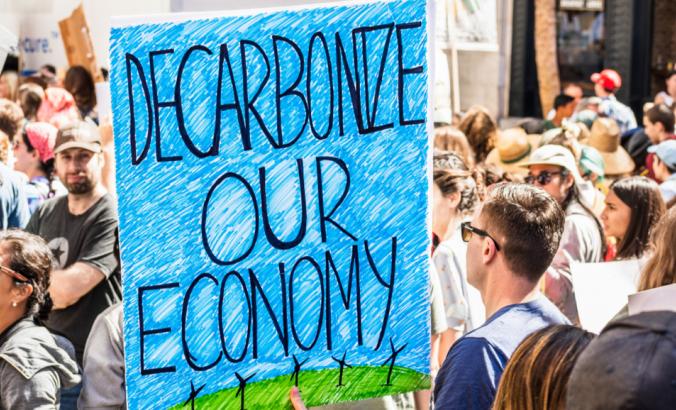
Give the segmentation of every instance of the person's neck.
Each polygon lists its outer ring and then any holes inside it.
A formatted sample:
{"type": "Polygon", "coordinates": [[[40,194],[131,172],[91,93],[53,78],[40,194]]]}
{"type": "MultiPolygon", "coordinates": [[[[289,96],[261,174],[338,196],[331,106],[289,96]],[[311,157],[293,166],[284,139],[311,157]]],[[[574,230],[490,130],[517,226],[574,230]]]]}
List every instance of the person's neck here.
{"type": "Polygon", "coordinates": [[[89,192],[82,194],[76,194],[68,193],[68,207],[70,214],[79,215],[84,213],[106,193],[105,189],[99,182],[96,187],[89,192]]]}
{"type": "Polygon", "coordinates": [[[458,212],[453,215],[449,221],[448,225],[443,238],[440,239],[443,241],[448,240],[453,237],[455,231],[462,220],[462,215],[458,212]]]}
{"type": "Polygon", "coordinates": [[[562,114],[556,113],[553,119],[552,118],[552,123],[558,127],[560,127],[564,118],[562,114]]]}
{"type": "Polygon", "coordinates": [[[508,271],[496,272],[495,278],[500,278],[490,283],[488,283],[481,292],[482,299],[485,306],[486,318],[489,318],[502,308],[510,305],[524,303],[534,300],[539,294],[537,287],[523,278],[519,277],[508,271]]]}
{"type": "Polygon", "coordinates": [[[661,131],[658,137],[658,144],[662,142],[666,141],[670,139],[672,135],[673,134],[667,131],[661,131]]]}
{"type": "Polygon", "coordinates": [[[20,308],[12,308],[17,313],[10,312],[0,315],[0,335],[4,333],[8,329],[22,318],[24,316],[18,314],[20,308]]]}

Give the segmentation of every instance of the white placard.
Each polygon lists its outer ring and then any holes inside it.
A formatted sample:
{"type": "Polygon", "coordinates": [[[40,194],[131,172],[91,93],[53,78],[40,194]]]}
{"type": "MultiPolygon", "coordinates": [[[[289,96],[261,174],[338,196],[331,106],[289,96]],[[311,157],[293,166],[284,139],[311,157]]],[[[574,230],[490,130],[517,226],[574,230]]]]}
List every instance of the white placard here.
{"type": "Polygon", "coordinates": [[[583,328],[594,333],[599,333],[608,322],[627,304],[629,294],[637,293],[637,285],[640,275],[640,266],[638,260],[633,260],[599,263],[571,263],[572,280],[580,321],[583,328]]]}
{"type": "Polygon", "coordinates": [[[628,309],[630,315],[648,311],[660,311],[664,310],[676,312],[676,284],[672,284],[629,295],[628,304],[628,309]]]}
{"type": "Polygon", "coordinates": [[[18,38],[3,26],[0,26],[0,71],[2,71],[6,58],[9,53],[16,53],[18,38]]]}
{"type": "Polygon", "coordinates": [[[110,84],[107,82],[100,82],[95,84],[95,89],[97,101],[97,110],[101,123],[103,123],[103,119],[106,118],[111,119],[111,105],[110,84]]]}

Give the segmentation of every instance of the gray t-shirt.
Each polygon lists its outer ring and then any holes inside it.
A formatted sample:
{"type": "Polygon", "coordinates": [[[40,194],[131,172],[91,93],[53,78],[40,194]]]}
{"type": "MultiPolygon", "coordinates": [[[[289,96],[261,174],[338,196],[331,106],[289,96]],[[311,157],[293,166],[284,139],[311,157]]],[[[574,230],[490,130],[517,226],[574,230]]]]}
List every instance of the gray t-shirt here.
{"type": "Polygon", "coordinates": [[[67,308],[52,311],[46,324],[51,330],[68,338],[75,347],[78,363],[82,365],[82,358],[86,341],[93,323],[97,316],[108,307],[121,300],[118,240],[118,221],[115,205],[110,195],[106,194],[81,215],[72,215],[68,209],[68,196],[58,197],[45,202],[32,216],[26,228],[27,231],[38,235],[45,239],[53,253],[58,269],[64,269],[76,262],[87,263],[99,269],[106,277],[103,281],[73,305],[67,308]]]}

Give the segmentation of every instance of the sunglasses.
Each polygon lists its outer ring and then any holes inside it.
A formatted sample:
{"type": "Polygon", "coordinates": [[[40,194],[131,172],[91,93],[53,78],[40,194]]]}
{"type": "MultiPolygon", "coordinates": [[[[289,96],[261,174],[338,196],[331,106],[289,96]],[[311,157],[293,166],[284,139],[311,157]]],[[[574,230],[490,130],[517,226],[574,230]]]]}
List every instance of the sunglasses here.
{"type": "Polygon", "coordinates": [[[23,275],[15,271],[14,270],[2,265],[0,265],[0,272],[4,273],[12,278],[16,281],[23,283],[25,283],[29,282],[29,279],[23,275]]]}
{"type": "Polygon", "coordinates": [[[560,171],[556,172],[542,171],[539,175],[535,176],[530,174],[525,177],[525,182],[529,184],[533,184],[537,181],[538,184],[543,186],[549,184],[552,180],[553,176],[558,175],[562,175],[565,173],[560,171]]]}
{"type": "Polygon", "coordinates": [[[498,242],[487,232],[478,228],[474,227],[468,222],[463,222],[461,225],[461,234],[463,242],[469,242],[469,241],[474,233],[482,237],[488,237],[494,242],[496,250],[500,252],[500,247],[498,242]]]}

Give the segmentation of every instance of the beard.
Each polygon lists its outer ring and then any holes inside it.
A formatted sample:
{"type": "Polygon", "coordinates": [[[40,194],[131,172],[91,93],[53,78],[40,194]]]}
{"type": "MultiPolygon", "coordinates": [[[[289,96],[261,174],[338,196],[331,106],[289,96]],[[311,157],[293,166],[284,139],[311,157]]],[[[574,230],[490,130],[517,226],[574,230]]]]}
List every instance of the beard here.
{"type": "Polygon", "coordinates": [[[95,185],[93,181],[89,178],[85,178],[82,182],[71,183],[63,182],[68,192],[72,194],[79,195],[86,194],[90,192],[94,189],[95,185]]]}

